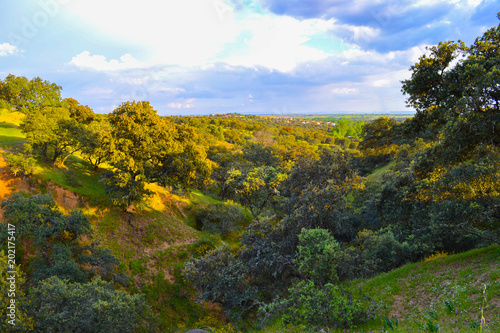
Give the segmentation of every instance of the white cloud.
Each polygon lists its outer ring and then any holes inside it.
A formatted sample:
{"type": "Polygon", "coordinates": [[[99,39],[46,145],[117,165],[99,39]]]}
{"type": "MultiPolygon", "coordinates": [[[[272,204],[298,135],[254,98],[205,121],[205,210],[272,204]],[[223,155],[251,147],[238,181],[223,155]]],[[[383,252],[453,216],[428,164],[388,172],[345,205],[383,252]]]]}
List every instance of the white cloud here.
{"type": "Polygon", "coordinates": [[[407,50],[408,54],[408,58],[409,60],[412,64],[417,62],[422,55],[427,54],[430,52],[426,49],[432,45],[423,44],[418,46],[417,46],[410,48],[412,49],[407,50]]]}
{"type": "Polygon", "coordinates": [[[372,82],[371,85],[375,87],[385,87],[390,86],[391,82],[389,79],[380,79],[372,82]]]}
{"type": "Polygon", "coordinates": [[[399,70],[389,69],[382,73],[374,75],[368,75],[364,77],[364,82],[369,86],[378,88],[383,87],[387,87],[400,88],[402,80],[409,79],[412,73],[406,69],[399,70]]]}
{"type": "Polygon", "coordinates": [[[483,1],[481,0],[468,0],[466,1],[469,6],[476,7],[480,5],[483,1]]]}
{"type": "Polygon", "coordinates": [[[90,69],[98,71],[114,71],[126,69],[139,68],[145,66],[145,64],[139,62],[135,59],[129,54],[122,55],[119,60],[113,59],[107,61],[105,56],[101,55],[90,55],[90,51],[84,51],[79,54],[75,56],[71,59],[70,63],[82,69],[90,69]]]}
{"type": "Polygon", "coordinates": [[[109,88],[93,87],[91,88],[83,89],[82,94],[86,95],[103,96],[108,96],[113,94],[114,92],[114,90],[109,88]]]}
{"type": "Polygon", "coordinates": [[[72,0],[64,9],[79,17],[85,24],[114,39],[118,42],[122,42],[142,48],[149,56],[146,60],[152,63],[174,64],[188,66],[200,65],[211,60],[222,50],[225,43],[232,41],[238,33],[231,8],[218,6],[217,1],[195,0],[171,1],[143,0],[140,5],[136,1],[124,0],[72,0]]]}
{"type": "Polygon", "coordinates": [[[16,54],[19,50],[17,47],[8,43],[2,43],[4,44],[0,44],[0,56],[7,56],[16,54]]]}
{"type": "Polygon", "coordinates": [[[168,108],[173,109],[189,109],[194,108],[194,104],[193,103],[195,99],[193,98],[189,98],[191,99],[187,99],[181,102],[172,102],[168,104],[167,105],[168,108]]]}
{"type": "Polygon", "coordinates": [[[174,103],[170,103],[166,106],[169,108],[178,109],[187,109],[192,108],[195,106],[192,104],[174,103]]]}
{"type": "Polygon", "coordinates": [[[170,93],[176,94],[185,92],[185,89],[183,88],[177,88],[179,87],[174,88],[170,88],[166,87],[167,88],[159,88],[157,91],[165,92],[170,93]]]}
{"type": "Polygon", "coordinates": [[[242,46],[245,52],[241,55],[230,56],[223,60],[234,66],[254,67],[261,66],[285,72],[292,71],[299,64],[328,58],[329,54],[316,48],[305,45],[314,35],[325,33],[333,29],[334,25],[334,20],[313,19],[301,20],[286,16],[264,15],[253,15],[241,22],[243,32],[250,36],[242,46]]]}
{"type": "Polygon", "coordinates": [[[203,0],[186,0],[173,2],[146,0],[139,7],[136,2],[113,0],[106,1],[94,0],[73,0],[65,9],[76,15],[88,25],[116,40],[141,48],[147,56],[139,62],[128,55],[131,59],[107,60],[102,56],[82,53],[74,57],[71,62],[82,68],[89,68],[99,70],[115,70],[144,65],[174,65],[190,67],[207,68],[214,63],[225,63],[232,66],[263,67],[288,73],[301,63],[320,60],[330,56],[326,51],[304,44],[316,35],[325,35],[334,29],[335,20],[315,19],[301,20],[286,16],[280,16],[266,11],[249,8],[236,12],[222,0],[209,1],[203,0]]]}
{"type": "Polygon", "coordinates": [[[354,88],[349,88],[343,87],[345,88],[334,88],[329,91],[333,94],[340,95],[351,95],[356,94],[360,91],[358,89],[354,88]]]}
{"type": "MultiPolygon", "coordinates": [[[[480,5],[483,1],[484,0],[446,0],[448,1],[443,1],[445,2],[456,5],[460,7],[464,6],[467,7],[476,7],[480,5]]],[[[420,1],[415,1],[413,4],[414,7],[419,7],[432,6],[436,4],[436,0],[418,0],[420,1]]]]}
{"type": "Polygon", "coordinates": [[[376,39],[380,34],[380,29],[372,28],[374,27],[360,26],[348,25],[344,25],[341,27],[345,29],[350,32],[351,32],[352,36],[352,39],[356,42],[367,42],[376,39]]]}

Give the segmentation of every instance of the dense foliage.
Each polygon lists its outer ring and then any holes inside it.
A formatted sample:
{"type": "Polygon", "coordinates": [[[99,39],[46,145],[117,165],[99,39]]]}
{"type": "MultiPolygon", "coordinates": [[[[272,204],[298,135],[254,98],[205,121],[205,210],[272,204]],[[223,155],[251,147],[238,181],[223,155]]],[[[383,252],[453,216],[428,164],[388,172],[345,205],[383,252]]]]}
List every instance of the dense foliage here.
{"type": "MultiPolygon", "coordinates": [[[[351,300],[343,304],[344,291],[337,285],[338,281],[369,276],[393,269],[407,262],[419,260],[439,251],[459,252],[500,241],[500,152],[499,145],[500,119],[499,92],[500,26],[491,28],[469,48],[461,43],[447,42],[431,48],[411,69],[412,77],[403,82],[403,92],[408,95],[408,103],[416,109],[415,117],[400,123],[388,117],[383,117],[365,125],[359,151],[341,145],[334,148],[317,148],[314,153],[289,159],[279,153],[279,140],[266,140],[268,156],[259,165],[281,167],[285,176],[275,189],[280,194],[267,211],[261,210],[242,236],[239,248],[225,257],[232,267],[238,267],[239,284],[246,283],[255,296],[254,306],[261,308],[261,313],[278,314],[285,323],[304,324],[311,328],[348,326],[354,323],[348,320],[367,318],[368,309],[351,300]],[[280,156],[282,164],[272,156],[280,156]],[[383,166],[384,173],[375,169],[383,166]]],[[[220,248],[188,264],[203,268],[205,274],[209,271],[218,271],[218,281],[228,278],[213,257],[220,248]]],[[[244,161],[225,157],[227,179],[221,174],[215,175],[229,185],[247,168],[244,161]]],[[[185,277],[199,287],[201,298],[227,304],[222,293],[216,298],[204,292],[214,287],[210,280],[199,286],[199,276],[191,270],[185,277]]],[[[252,304],[246,293],[239,300],[248,306],[252,304]]],[[[239,200],[252,210],[252,200],[239,200]]],[[[229,189],[220,184],[221,194],[228,195],[229,189]]],[[[240,293],[231,294],[232,304],[240,304],[233,299],[240,293]]],[[[228,274],[235,275],[235,270],[227,270],[228,274]]],[[[228,312],[234,311],[234,307],[226,307],[228,312]]],[[[248,186],[253,183],[243,178],[248,186]]],[[[267,156],[264,149],[260,156],[267,156]]]]}

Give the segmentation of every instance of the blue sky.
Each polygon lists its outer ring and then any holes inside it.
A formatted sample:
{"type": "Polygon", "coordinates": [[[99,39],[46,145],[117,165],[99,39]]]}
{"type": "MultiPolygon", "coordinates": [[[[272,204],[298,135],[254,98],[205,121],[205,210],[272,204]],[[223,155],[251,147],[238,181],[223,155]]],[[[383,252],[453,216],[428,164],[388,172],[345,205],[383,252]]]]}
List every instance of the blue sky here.
{"type": "Polygon", "coordinates": [[[232,112],[269,114],[359,112],[386,112],[407,110],[400,81],[409,77],[409,68],[426,51],[426,47],[442,41],[460,39],[470,44],[488,28],[498,24],[496,14],[500,9],[499,0],[419,0],[415,1],[397,0],[184,0],[180,1],[78,0],[0,0],[0,80],[9,73],[30,78],[37,76],[63,86],[63,97],[72,97],[101,113],[111,112],[120,103],[131,100],[149,100],[161,115],[185,115],[232,112]]]}

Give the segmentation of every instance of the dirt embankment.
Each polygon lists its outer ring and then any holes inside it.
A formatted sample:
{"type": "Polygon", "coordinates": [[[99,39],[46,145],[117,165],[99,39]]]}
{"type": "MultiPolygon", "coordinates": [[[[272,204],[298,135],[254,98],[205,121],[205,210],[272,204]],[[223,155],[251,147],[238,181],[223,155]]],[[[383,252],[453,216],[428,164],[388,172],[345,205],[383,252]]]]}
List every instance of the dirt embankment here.
{"type": "MultiPolygon", "coordinates": [[[[0,154],[0,202],[10,197],[13,193],[22,191],[27,192],[31,192],[35,190],[35,187],[31,186],[29,180],[24,177],[16,176],[14,175],[2,156],[0,154]]],[[[49,183],[46,188],[52,195],[57,204],[62,207],[69,210],[74,209],[78,209],[84,205],[84,201],[79,195],[53,183],[49,183]]],[[[0,209],[0,221],[2,221],[2,213],[0,209]]]]}
{"type": "MultiPolygon", "coordinates": [[[[9,197],[12,193],[20,191],[30,191],[31,187],[28,180],[24,178],[14,176],[4,159],[4,157],[0,155],[0,202],[9,197]]],[[[3,221],[2,211],[0,208],[0,221],[3,221]]]]}
{"type": "Polygon", "coordinates": [[[81,208],[84,204],[84,200],[77,194],[69,190],[55,184],[50,183],[47,187],[48,190],[52,195],[54,199],[59,206],[63,207],[68,210],[81,208]]]}

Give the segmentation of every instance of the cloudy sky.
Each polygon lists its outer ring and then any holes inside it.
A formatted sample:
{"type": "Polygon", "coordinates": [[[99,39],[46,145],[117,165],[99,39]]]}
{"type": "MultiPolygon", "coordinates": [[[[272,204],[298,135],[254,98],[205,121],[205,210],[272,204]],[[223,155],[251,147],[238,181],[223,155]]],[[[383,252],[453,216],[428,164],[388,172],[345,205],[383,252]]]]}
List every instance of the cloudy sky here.
{"type": "Polygon", "coordinates": [[[500,9],[499,0],[251,0],[134,0],[0,0],[0,80],[9,73],[30,78],[37,76],[63,86],[63,97],[72,97],[101,113],[109,112],[122,102],[130,100],[149,100],[160,114],[186,115],[230,112],[267,114],[407,111],[400,81],[410,76],[409,68],[426,51],[426,47],[447,40],[462,40],[469,44],[487,29],[499,23],[496,14],[500,9]]]}

